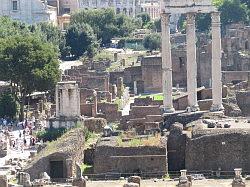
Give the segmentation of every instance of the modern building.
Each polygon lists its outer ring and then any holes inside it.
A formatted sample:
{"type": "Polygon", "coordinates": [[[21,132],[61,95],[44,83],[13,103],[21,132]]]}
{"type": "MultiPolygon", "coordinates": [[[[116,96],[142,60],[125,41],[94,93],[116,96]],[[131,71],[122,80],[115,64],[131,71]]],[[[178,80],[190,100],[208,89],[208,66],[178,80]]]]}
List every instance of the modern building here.
{"type": "Polygon", "coordinates": [[[12,18],[12,19],[19,20],[26,23],[31,24],[39,22],[50,22],[56,25],[57,23],[57,8],[52,6],[48,5],[47,0],[1,0],[0,12],[0,16],[8,16],[12,18]]]}

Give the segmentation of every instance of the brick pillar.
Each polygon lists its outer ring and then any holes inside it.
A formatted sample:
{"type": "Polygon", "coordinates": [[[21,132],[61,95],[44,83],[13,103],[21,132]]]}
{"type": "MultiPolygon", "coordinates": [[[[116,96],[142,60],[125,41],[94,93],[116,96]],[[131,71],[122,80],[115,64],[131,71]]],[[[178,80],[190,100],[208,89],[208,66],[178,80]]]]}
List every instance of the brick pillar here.
{"type": "Polygon", "coordinates": [[[97,115],[97,103],[98,105],[97,98],[97,94],[98,93],[94,92],[93,99],[92,113],[92,117],[96,117],[97,115]]]}

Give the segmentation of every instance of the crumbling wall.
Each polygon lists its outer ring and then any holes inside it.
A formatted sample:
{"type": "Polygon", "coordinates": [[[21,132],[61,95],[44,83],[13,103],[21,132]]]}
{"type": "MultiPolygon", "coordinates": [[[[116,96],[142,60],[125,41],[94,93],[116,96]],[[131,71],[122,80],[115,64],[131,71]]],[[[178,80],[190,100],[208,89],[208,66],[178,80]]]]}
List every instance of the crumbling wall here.
{"type": "Polygon", "coordinates": [[[101,146],[97,146],[95,150],[94,157],[94,172],[97,173],[118,172],[119,173],[133,173],[142,172],[146,173],[155,172],[166,172],[166,151],[165,147],[155,146],[150,146],[128,147],[121,147],[101,146]]]}
{"type": "Polygon", "coordinates": [[[88,119],[84,119],[84,126],[91,132],[99,133],[103,132],[104,127],[107,125],[107,120],[102,118],[86,118],[88,119]]]}
{"type": "Polygon", "coordinates": [[[77,173],[76,164],[81,163],[84,157],[85,130],[81,127],[82,128],[76,128],[69,131],[55,141],[47,144],[47,146],[38,153],[27,165],[24,169],[24,171],[30,174],[31,180],[38,179],[41,173],[45,172],[51,175],[51,165],[50,161],[63,161],[63,178],[68,178],[75,177],[77,173]]]}
{"type": "Polygon", "coordinates": [[[105,115],[105,119],[109,122],[119,121],[121,116],[121,113],[118,108],[118,104],[114,103],[98,103],[98,111],[104,114],[105,115]]]}
{"type": "Polygon", "coordinates": [[[186,134],[183,134],[183,125],[178,123],[174,124],[173,124],[170,129],[170,133],[168,137],[168,160],[168,167],[169,171],[178,171],[185,168],[185,156],[186,142],[186,138],[187,138],[186,134]]]}
{"type": "Polygon", "coordinates": [[[199,170],[218,170],[219,167],[223,171],[232,171],[236,168],[241,168],[246,171],[250,171],[250,144],[248,143],[250,140],[250,131],[245,129],[213,129],[211,130],[199,130],[202,132],[195,134],[193,138],[187,139],[186,152],[186,160],[185,158],[186,169],[190,171],[199,170]]]}

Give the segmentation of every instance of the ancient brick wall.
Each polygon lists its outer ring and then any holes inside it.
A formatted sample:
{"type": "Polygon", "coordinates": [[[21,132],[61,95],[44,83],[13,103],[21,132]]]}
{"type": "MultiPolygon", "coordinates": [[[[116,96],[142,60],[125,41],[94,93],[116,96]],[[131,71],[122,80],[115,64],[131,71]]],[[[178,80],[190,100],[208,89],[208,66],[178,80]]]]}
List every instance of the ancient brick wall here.
{"type": "Polygon", "coordinates": [[[204,130],[193,138],[192,139],[188,139],[186,147],[186,161],[185,159],[186,169],[191,171],[198,170],[218,170],[219,167],[223,171],[232,171],[236,168],[241,168],[245,171],[250,171],[250,146],[248,142],[250,141],[250,134],[249,130],[243,129],[214,129],[210,130],[204,130]]]}
{"type": "Polygon", "coordinates": [[[222,80],[223,84],[231,83],[237,81],[239,82],[247,80],[246,81],[250,80],[249,79],[250,71],[222,71],[222,80]]]}
{"type": "Polygon", "coordinates": [[[51,175],[51,161],[62,161],[63,163],[63,178],[68,178],[75,177],[76,175],[76,163],[81,163],[84,157],[84,150],[85,136],[83,128],[79,128],[75,129],[71,130],[73,131],[68,132],[56,141],[51,145],[46,146],[44,149],[39,152],[28,165],[24,168],[24,172],[26,172],[30,174],[31,181],[32,180],[37,179],[39,178],[41,173],[44,172],[48,173],[48,175],[51,175]],[[70,162],[67,161],[70,160],[70,162]]]}
{"type": "Polygon", "coordinates": [[[118,109],[118,104],[112,103],[98,103],[98,111],[102,111],[100,112],[103,113],[108,122],[118,121],[119,120],[121,116],[121,112],[118,109]]]}
{"type": "Polygon", "coordinates": [[[161,114],[161,110],[160,110],[159,106],[133,106],[130,112],[129,112],[131,116],[131,118],[142,118],[146,116],[147,115],[159,115],[161,114]]]}
{"type": "Polygon", "coordinates": [[[165,147],[152,147],[148,146],[130,147],[121,147],[101,146],[97,146],[95,150],[94,157],[94,173],[104,173],[111,172],[126,173],[149,172],[147,173],[154,172],[166,172],[166,151],[165,147]]]}
{"type": "Polygon", "coordinates": [[[81,104],[80,107],[81,115],[86,116],[92,116],[92,110],[93,104],[81,104]]]}
{"type": "Polygon", "coordinates": [[[144,57],[141,64],[142,74],[142,79],[144,82],[144,91],[147,92],[162,92],[162,72],[161,61],[161,57],[149,56],[151,57],[144,57]]]}
{"type": "Polygon", "coordinates": [[[112,84],[116,84],[118,78],[120,77],[124,77],[124,71],[117,71],[115,72],[110,72],[110,83],[112,84]]]}
{"type": "Polygon", "coordinates": [[[124,73],[124,83],[128,86],[132,87],[133,88],[134,81],[144,80],[142,78],[142,70],[140,66],[135,66],[131,67],[125,68],[124,73]]]}
{"type": "Polygon", "coordinates": [[[183,134],[183,125],[179,124],[174,124],[170,129],[170,133],[168,137],[168,142],[167,146],[168,154],[168,167],[169,171],[178,171],[184,168],[185,168],[185,158],[186,142],[186,138],[187,138],[186,134],[183,134]]]}

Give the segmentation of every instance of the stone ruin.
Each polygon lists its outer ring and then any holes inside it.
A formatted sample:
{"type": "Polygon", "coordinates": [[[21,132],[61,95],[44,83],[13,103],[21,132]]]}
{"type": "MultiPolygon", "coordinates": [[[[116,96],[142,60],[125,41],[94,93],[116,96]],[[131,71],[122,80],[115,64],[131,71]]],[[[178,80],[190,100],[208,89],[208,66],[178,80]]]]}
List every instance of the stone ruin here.
{"type": "Polygon", "coordinates": [[[9,148],[9,143],[7,138],[5,139],[6,138],[2,138],[0,141],[0,158],[4,157],[8,154],[9,148]]]}
{"type": "Polygon", "coordinates": [[[74,127],[77,123],[81,123],[82,119],[81,120],[80,107],[80,93],[77,82],[75,81],[71,81],[67,82],[59,82],[56,87],[56,94],[55,92],[56,98],[56,116],[49,119],[49,123],[50,127],[57,128],[62,127],[69,128],[74,127]]]}
{"type": "Polygon", "coordinates": [[[49,144],[44,148],[27,164],[23,170],[24,172],[29,174],[31,182],[38,178],[37,182],[45,182],[49,183],[49,177],[53,181],[59,180],[65,178],[77,178],[79,175],[78,167],[77,164],[82,162],[82,160],[84,157],[85,131],[86,132],[84,127],[80,127],[78,128],[74,128],[70,130],[63,135],[51,144],[49,144]],[[47,174],[43,173],[46,172],[47,174]]]}

